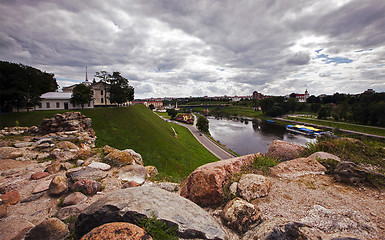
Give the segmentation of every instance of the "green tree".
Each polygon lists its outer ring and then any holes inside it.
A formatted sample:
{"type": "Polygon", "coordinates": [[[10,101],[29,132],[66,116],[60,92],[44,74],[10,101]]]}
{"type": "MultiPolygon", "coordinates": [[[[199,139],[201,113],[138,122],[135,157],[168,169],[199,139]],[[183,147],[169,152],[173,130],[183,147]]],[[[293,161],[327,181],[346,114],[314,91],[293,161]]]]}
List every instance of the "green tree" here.
{"type": "Polygon", "coordinates": [[[197,126],[198,130],[199,130],[205,133],[209,133],[209,122],[207,118],[203,116],[199,116],[198,120],[197,121],[197,126]]]}
{"type": "Polygon", "coordinates": [[[91,88],[86,86],[82,84],[78,84],[74,87],[70,101],[71,103],[76,105],[80,104],[83,110],[84,107],[84,104],[86,104],[92,101],[92,92],[91,88]]]}
{"type": "Polygon", "coordinates": [[[110,88],[110,102],[119,104],[125,103],[134,99],[134,89],[131,85],[130,87],[128,80],[122,76],[119,72],[113,72],[113,73],[110,78],[111,85],[110,88]]]}
{"type": "Polygon", "coordinates": [[[324,106],[322,107],[321,107],[318,113],[318,119],[325,119],[330,116],[330,111],[328,107],[324,106]]]}
{"type": "Polygon", "coordinates": [[[152,111],[153,110],[155,109],[155,106],[152,104],[150,104],[149,107],[152,111]]]}
{"type": "Polygon", "coordinates": [[[167,111],[168,115],[172,118],[170,119],[174,119],[178,113],[179,112],[174,109],[167,109],[167,111]]]}
{"type": "Polygon", "coordinates": [[[19,109],[26,107],[27,111],[40,103],[40,96],[44,93],[57,90],[58,86],[53,74],[44,72],[32,67],[8,62],[0,61],[0,103],[1,111],[4,112],[12,111],[13,108],[19,109]]]}

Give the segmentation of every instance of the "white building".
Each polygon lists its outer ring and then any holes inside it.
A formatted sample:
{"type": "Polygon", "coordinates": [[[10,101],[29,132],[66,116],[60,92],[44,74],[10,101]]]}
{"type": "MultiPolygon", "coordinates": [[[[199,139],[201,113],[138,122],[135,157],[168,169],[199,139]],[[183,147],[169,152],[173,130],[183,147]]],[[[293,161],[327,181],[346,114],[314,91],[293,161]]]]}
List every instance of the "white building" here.
{"type": "MultiPolygon", "coordinates": [[[[76,109],[82,109],[81,105],[75,105],[69,102],[72,94],[72,92],[47,92],[41,96],[42,100],[40,105],[39,106],[35,106],[34,110],[45,110],[76,109]]],[[[84,109],[89,108],[94,108],[93,100],[89,103],[84,105],[84,109]]]]}

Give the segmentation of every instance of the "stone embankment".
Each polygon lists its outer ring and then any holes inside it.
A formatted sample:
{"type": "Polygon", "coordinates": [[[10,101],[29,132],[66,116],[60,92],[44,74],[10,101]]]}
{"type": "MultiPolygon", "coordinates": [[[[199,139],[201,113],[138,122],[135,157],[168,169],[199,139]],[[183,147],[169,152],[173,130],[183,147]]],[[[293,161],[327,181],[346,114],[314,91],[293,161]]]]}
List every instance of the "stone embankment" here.
{"type": "Polygon", "coordinates": [[[45,119],[40,127],[3,129],[0,144],[0,239],[65,239],[71,236],[77,239],[152,239],[150,235],[137,225],[143,219],[154,217],[177,229],[177,235],[182,239],[373,239],[385,239],[385,194],[366,184],[368,173],[353,163],[343,162],[336,156],[322,151],[303,158],[303,147],[280,141],[274,141],[265,155],[280,160],[279,164],[269,169],[271,174],[265,175],[257,171],[249,171],[256,157],[264,157],[259,153],[207,164],[197,168],[186,180],[182,186],[176,183],[156,182],[157,169],[153,166],[146,166],[140,154],[131,149],[120,150],[107,146],[95,148],[95,134],[91,127],[92,120],[78,113],[56,114],[53,119],[45,119]],[[336,167],[331,174],[326,174],[331,161],[336,167]]]}

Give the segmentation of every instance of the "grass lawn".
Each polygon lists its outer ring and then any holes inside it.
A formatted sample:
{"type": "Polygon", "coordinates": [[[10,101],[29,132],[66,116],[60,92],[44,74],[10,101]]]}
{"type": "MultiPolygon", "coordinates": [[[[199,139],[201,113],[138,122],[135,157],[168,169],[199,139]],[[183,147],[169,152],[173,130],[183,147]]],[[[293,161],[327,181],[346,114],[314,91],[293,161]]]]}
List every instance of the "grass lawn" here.
{"type": "MultiPolygon", "coordinates": [[[[141,154],[145,165],[151,165],[156,166],[161,177],[170,177],[170,180],[177,181],[186,177],[196,168],[204,164],[218,160],[218,159],[202,146],[190,133],[187,129],[178,125],[166,122],[158,117],[143,105],[135,105],[135,106],[120,108],[101,108],[82,110],[81,112],[92,119],[92,126],[95,131],[98,138],[96,144],[98,148],[107,145],[120,149],[125,149],[129,148],[141,154]],[[177,140],[171,128],[172,126],[178,134],[177,140]]],[[[47,111],[43,112],[35,111],[28,113],[16,113],[5,115],[1,115],[1,121],[2,127],[7,126],[14,126],[15,121],[18,120],[21,126],[25,126],[40,125],[42,118],[47,117],[51,117],[58,111],[47,111]]]]}
{"type": "Polygon", "coordinates": [[[287,119],[291,120],[304,122],[327,126],[331,127],[336,128],[354,131],[370,134],[385,136],[385,130],[384,128],[380,128],[369,126],[351,124],[342,122],[330,121],[323,121],[321,120],[302,117],[287,117],[287,119]]]}

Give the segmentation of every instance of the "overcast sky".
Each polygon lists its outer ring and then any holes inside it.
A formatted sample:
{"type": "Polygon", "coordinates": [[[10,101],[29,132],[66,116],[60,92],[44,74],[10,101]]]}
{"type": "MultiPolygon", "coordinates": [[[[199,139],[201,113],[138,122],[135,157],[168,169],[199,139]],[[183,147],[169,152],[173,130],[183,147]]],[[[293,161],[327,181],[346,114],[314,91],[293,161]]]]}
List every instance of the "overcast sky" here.
{"type": "Polygon", "coordinates": [[[190,96],[251,95],[254,90],[269,95],[286,95],[293,92],[303,93],[307,88],[310,94],[359,93],[371,88],[378,92],[385,91],[385,0],[244,0],[204,0],[88,0],[0,0],[0,60],[25,64],[54,74],[61,87],[79,83],[85,80],[85,68],[88,67],[88,79],[92,80],[96,71],[119,71],[135,87],[135,98],[154,97],[186,97],[190,96]]]}

